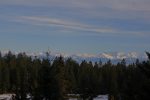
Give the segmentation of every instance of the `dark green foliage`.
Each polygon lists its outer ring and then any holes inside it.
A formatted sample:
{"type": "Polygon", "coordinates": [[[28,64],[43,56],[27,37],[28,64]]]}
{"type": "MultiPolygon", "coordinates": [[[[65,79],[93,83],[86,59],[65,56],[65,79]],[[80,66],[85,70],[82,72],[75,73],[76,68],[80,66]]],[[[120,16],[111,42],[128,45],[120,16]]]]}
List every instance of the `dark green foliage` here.
{"type": "Polygon", "coordinates": [[[145,100],[149,100],[150,98],[149,94],[150,96],[150,53],[148,52],[146,52],[146,53],[148,57],[148,61],[144,61],[144,62],[140,64],[140,63],[137,65],[143,77],[140,81],[142,81],[143,84],[141,84],[141,89],[140,93],[141,99],[145,100]]]}
{"type": "Polygon", "coordinates": [[[0,52],[0,93],[16,93],[16,100],[28,100],[27,96],[31,95],[29,96],[34,100],[64,100],[68,98],[67,94],[80,94],[80,98],[91,100],[96,96],[100,94],[109,94],[110,100],[150,100],[150,58],[150,54],[147,52],[149,59],[148,61],[139,62],[138,60],[134,63],[126,66],[126,62],[124,59],[116,65],[113,65],[110,60],[103,65],[101,61],[94,64],[92,62],[82,61],[80,64],[70,58],[66,60],[62,57],[56,57],[53,61],[49,59],[49,53],[47,53],[47,58],[41,60],[35,57],[34,59],[28,56],[24,52],[17,55],[13,55],[10,51],[9,53],[2,57],[0,52]]]}

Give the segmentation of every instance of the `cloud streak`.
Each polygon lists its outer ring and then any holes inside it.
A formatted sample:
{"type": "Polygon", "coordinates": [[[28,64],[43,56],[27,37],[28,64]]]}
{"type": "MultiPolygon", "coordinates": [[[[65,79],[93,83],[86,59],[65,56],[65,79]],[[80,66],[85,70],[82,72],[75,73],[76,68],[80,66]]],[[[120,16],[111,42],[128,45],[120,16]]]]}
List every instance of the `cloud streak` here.
{"type": "Polygon", "coordinates": [[[109,28],[97,28],[97,27],[86,24],[81,23],[73,21],[69,21],[61,19],[53,18],[42,17],[30,16],[22,16],[20,17],[19,17],[15,20],[16,22],[29,24],[36,25],[45,26],[52,27],[56,27],[64,29],[72,30],[77,31],[86,31],[90,32],[103,33],[116,33],[117,31],[117,30],[109,28]]]}
{"type": "Polygon", "coordinates": [[[13,21],[24,24],[28,24],[42,27],[49,27],[53,28],[57,31],[62,32],[60,31],[68,32],[72,32],[70,31],[75,32],[80,31],[80,32],[84,31],[82,32],[87,32],[91,34],[95,34],[96,33],[98,35],[102,34],[105,35],[135,35],[144,36],[150,33],[150,31],[138,31],[134,30],[136,31],[123,30],[114,28],[110,28],[94,26],[87,24],[82,23],[75,21],[66,20],[58,18],[43,17],[37,16],[18,16],[20,17],[16,17],[15,21],[14,19],[13,21]]]}
{"type": "MultiPolygon", "coordinates": [[[[150,27],[150,0],[0,0],[0,27],[1,41],[2,45],[6,46],[7,45],[2,44],[9,41],[14,38],[15,42],[21,45],[15,47],[22,48],[26,45],[32,45],[28,48],[35,48],[35,46],[39,45],[39,48],[45,48],[46,45],[51,45],[58,49],[67,51],[72,52],[71,50],[77,51],[88,52],[99,52],[99,50],[112,50],[112,51],[125,49],[126,51],[133,50],[143,50],[150,47],[147,45],[149,44],[150,30],[149,25],[150,27]],[[21,44],[23,40],[25,45],[21,44]]],[[[7,46],[12,46],[11,41],[7,46]]]]}
{"type": "MultiPolygon", "coordinates": [[[[115,25],[115,22],[109,22],[105,23],[108,25],[103,26],[103,22],[101,25],[101,21],[106,20],[111,20],[116,21],[121,19],[122,20],[119,22],[123,25],[125,23],[121,22],[121,21],[128,21],[128,22],[133,21],[139,21],[150,24],[150,1],[148,0],[97,0],[0,0],[0,5],[19,5],[19,7],[23,5],[28,7],[29,6],[42,8],[47,7],[46,9],[50,9],[52,7],[55,11],[50,11],[51,15],[56,14],[52,17],[48,13],[48,10],[45,15],[48,17],[38,16],[36,16],[41,14],[41,12],[36,12],[38,13],[37,15],[31,14],[26,13],[21,15],[19,10],[16,14],[17,18],[11,18],[11,16],[9,16],[8,20],[13,20],[20,23],[32,24],[33,25],[45,26],[49,27],[56,28],[70,32],[71,31],[75,32],[78,31],[83,31],[92,33],[105,34],[128,34],[145,35],[150,33],[149,31],[137,30],[130,31],[123,26],[125,30],[117,28],[115,25]],[[99,23],[97,24],[87,24],[89,20],[91,21],[95,20],[99,23]],[[65,13],[61,19],[60,15],[59,12],[61,12],[65,13]],[[59,8],[61,11],[56,12],[57,8],[59,8]],[[85,23],[81,20],[85,18],[86,18],[85,23]],[[61,8],[66,8],[63,11],[61,8]],[[66,9],[70,10],[67,13],[66,9]],[[114,24],[114,26],[111,26],[111,24],[114,24]],[[69,18],[69,17],[73,17],[74,18],[69,18]],[[68,13],[69,16],[67,16],[68,13]]],[[[31,12],[34,12],[34,10],[31,9],[31,12]]]]}

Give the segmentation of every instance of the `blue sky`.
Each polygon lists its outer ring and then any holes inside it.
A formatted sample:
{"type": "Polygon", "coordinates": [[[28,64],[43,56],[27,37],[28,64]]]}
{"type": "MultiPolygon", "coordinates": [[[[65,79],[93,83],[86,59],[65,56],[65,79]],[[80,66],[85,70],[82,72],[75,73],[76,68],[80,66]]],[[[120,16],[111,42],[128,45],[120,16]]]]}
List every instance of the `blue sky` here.
{"type": "Polygon", "coordinates": [[[35,52],[46,51],[48,48],[52,51],[68,53],[70,54],[81,53],[98,54],[102,52],[116,52],[120,51],[125,52],[133,52],[131,51],[142,52],[149,51],[150,49],[150,4],[150,0],[0,0],[0,51],[6,50],[19,51],[35,52]]]}

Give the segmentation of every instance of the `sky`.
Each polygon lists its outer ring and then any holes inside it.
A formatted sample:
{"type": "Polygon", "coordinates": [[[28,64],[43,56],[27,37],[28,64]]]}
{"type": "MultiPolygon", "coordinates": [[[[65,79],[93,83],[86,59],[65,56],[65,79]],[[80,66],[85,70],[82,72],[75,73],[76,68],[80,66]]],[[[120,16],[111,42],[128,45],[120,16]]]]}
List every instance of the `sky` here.
{"type": "Polygon", "coordinates": [[[149,51],[150,49],[150,4],[150,0],[0,0],[0,50],[3,51],[8,50],[15,51],[38,52],[45,51],[49,49],[56,52],[62,52],[70,54],[83,53],[94,54],[98,54],[102,52],[133,52],[131,51],[142,52],[149,51]]]}

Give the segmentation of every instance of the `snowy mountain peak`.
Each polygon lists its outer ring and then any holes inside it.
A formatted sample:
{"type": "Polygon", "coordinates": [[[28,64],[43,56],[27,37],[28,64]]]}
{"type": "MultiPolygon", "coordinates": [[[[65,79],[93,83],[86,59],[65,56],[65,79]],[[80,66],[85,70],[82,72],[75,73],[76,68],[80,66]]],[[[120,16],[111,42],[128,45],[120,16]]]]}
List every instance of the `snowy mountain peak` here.
{"type": "MultiPolygon", "coordinates": [[[[106,53],[94,54],[86,54],[88,53],[80,54],[74,54],[70,55],[65,53],[51,52],[50,53],[50,58],[54,58],[59,56],[63,56],[64,58],[68,58],[70,57],[79,62],[83,61],[84,60],[88,61],[97,62],[100,60],[103,60],[101,61],[106,62],[107,60],[116,61],[114,62],[121,61],[123,59],[124,59],[131,62],[135,61],[137,59],[142,60],[140,61],[148,59],[147,58],[147,57],[145,53],[129,52],[130,53],[119,52],[114,52],[108,53],[104,52],[106,53]]],[[[42,59],[46,57],[47,57],[46,52],[32,53],[30,53],[26,52],[26,55],[30,56],[34,58],[34,57],[38,57],[38,58],[42,59]]],[[[1,52],[2,56],[3,56],[9,52],[7,51],[3,51],[1,52]]],[[[17,52],[11,52],[16,55],[20,53],[17,52]]]]}
{"type": "Polygon", "coordinates": [[[113,59],[114,58],[112,54],[108,53],[103,53],[98,56],[102,58],[113,59]]]}

